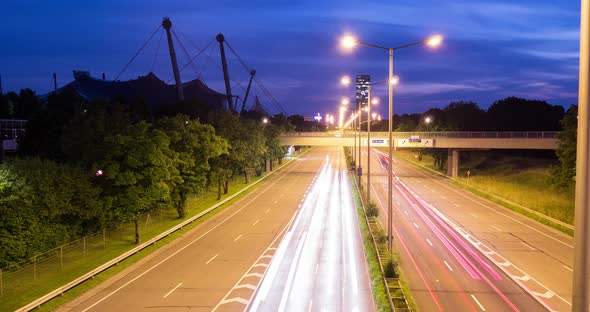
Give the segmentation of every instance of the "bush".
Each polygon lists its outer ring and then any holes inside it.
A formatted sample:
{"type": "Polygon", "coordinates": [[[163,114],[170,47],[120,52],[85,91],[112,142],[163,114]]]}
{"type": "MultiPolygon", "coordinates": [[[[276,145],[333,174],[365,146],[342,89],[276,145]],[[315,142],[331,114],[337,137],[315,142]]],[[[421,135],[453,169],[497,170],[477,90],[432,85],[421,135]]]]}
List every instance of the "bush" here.
{"type": "Polygon", "coordinates": [[[397,276],[395,268],[395,261],[393,256],[391,255],[390,255],[387,260],[383,265],[384,265],[384,274],[386,278],[397,278],[397,276]]]}
{"type": "Polygon", "coordinates": [[[379,215],[379,211],[377,207],[376,203],[371,201],[371,202],[368,203],[366,207],[366,213],[368,217],[378,217],[379,215]]]}

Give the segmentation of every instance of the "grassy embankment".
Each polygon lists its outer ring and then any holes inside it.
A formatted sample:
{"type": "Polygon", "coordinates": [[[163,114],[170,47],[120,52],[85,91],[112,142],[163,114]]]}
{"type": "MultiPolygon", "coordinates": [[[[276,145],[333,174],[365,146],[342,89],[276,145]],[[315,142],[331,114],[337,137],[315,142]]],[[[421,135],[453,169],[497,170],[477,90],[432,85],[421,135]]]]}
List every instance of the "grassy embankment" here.
{"type": "MultiPolygon", "coordinates": [[[[110,260],[135,247],[134,240],[134,224],[125,224],[118,229],[107,233],[106,248],[95,248],[84,256],[82,250],[67,254],[68,263],[64,258],[64,269],[39,272],[36,282],[27,277],[20,281],[16,281],[15,285],[4,285],[4,292],[0,299],[0,311],[12,311],[71,281],[110,260]]],[[[147,256],[218,213],[256,188],[257,186],[249,189],[219,208],[214,210],[178,231],[139,252],[116,265],[106,270],[60,296],[41,306],[38,311],[53,311],[61,305],[73,299],[147,256]]],[[[170,208],[150,215],[149,219],[145,218],[141,231],[142,241],[146,241],[169,229],[185,220],[178,217],[175,209],[170,208]]],[[[217,190],[212,188],[211,190],[190,198],[187,204],[187,218],[194,216],[217,203],[217,190]]],[[[221,197],[226,199],[262,177],[252,177],[250,183],[245,183],[238,177],[230,187],[228,194],[221,197]]],[[[102,246],[102,241],[95,243],[102,246]]],[[[286,160],[285,165],[290,162],[286,160]]]]}
{"type": "MultiPolygon", "coordinates": [[[[468,154],[464,153],[467,158],[461,160],[459,171],[459,177],[451,182],[456,185],[494,202],[535,219],[566,233],[572,235],[572,230],[546,220],[526,211],[523,206],[547,216],[572,225],[574,217],[574,189],[556,189],[549,183],[550,173],[550,167],[558,164],[556,160],[545,158],[533,157],[513,156],[491,151],[472,151],[468,154]],[[471,172],[470,178],[465,175],[468,168],[471,172]]],[[[432,157],[425,155],[421,161],[416,160],[414,152],[397,150],[395,155],[412,162],[436,171],[432,157]]]]}

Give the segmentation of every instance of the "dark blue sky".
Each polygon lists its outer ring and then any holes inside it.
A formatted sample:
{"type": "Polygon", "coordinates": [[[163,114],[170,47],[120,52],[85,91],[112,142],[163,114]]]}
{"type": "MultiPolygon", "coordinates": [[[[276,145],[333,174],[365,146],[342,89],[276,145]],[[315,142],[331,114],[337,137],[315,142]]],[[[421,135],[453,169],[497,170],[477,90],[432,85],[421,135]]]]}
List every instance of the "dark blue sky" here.
{"type": "MultiPolygon", "coordinates": [[[[4,91],[29,87],[42,94],[51,90],[51,74],[56,71],[60,86],[72,81],[72,69],[90,70],[97,78],[104,72],[112,80],[167,15],[172,19],[173,27],[191,56],[204,47],[221,32],[249,66],[257,70],[257,77],[289,113],[307,115],[335,111],[342,97],[354,97],[353,88],[345,89],[338,84],[342,75],[371,74],[374,82],[387,78],[387,51],[360,47],[352,53],[344,53],[339,46],[339,37],[345,33],[355,33],[362,41],[387,46],[397,46],[417,41],[437,32],[445,37],[443,46],[435,50],[420,46],[398,51],[395,57],[395,71],[401,80],[395,91],[395,113],[421,112],[431,107],[445,107],[450,101],[473,100],[486,109],[493,101],[509,96],[546,100],[551,103],[568,106],[577,102],[578,49],[579,45],[579,1],[569,0],[472,0],[322,1],[316,0],[294,1],[152,0],[56,1],[4,0],[0,12],[3,27],[0,31],[0,70],[4,91]]],[[[172,76],[164,37],[158,32],[144,50],[119,79],[123,80],[143,75],[152,70],[162,79],[168,81],[172,76]]],[[[225,93],[217,44],[215,43],[181,73],[184,81],[200,77],[213,89],[225,93]]],[[[249,74],[230,53],[229,67],[235,94],[243,95],[249,74]]],[[[383,87],[374,89],[374,94],[383,99],[378,109],[384,116],[387,92],[383,87]]],[[[271,112],[275,111],[269,99],[257,87],[253,92],[271,112]]],[[[189,59],[177,43],[176,49],[181,66],[189,59]]]]}

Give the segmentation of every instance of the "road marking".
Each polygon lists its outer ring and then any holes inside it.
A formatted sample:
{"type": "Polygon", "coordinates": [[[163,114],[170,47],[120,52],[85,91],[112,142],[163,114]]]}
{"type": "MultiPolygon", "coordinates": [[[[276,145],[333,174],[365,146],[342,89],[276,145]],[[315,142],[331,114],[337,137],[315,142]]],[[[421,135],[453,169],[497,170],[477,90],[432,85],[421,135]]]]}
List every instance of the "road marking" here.
{"type": "Polygon", "coordinates": [[[563,266],[564,268],[572,272],[573,272],[573,269],[568,266],[564,265],[563,266]]]}
{"type": "Polygon", "coordinates": [[[456,203],[453,203],[454,206],[459,207],[460,207],[460,205],[456,203]]]}
{"type": "Polygon", "coordinates": [[[313,305],[313,301],[311,299],[310,301],[309,307],[308,311],[311,312],[312,310],[313,305]]]}
{"type": "Polygon", "coordinates": [[[503,231],[497,227],[493,225],[490,227],[492,227],[498,231],[501,232],[503,231]]]}
{"type": "Polygon", "coordinates": [[[440,197],[444,200],[447,200],[447,197],[443,196],[440,197]]]}
{"type": "Polygon", "coordinates": [[[257,288],[253,285],[249,284],[242,284],[244,285],[239,285],[234,288],[235,289],[247,288],[248,289],[254,290],[257,288]]]}
{"type": "Polygon", "coordinates": [[[319,263],[316,264],[315,274],[317,274],[319,270],[319,263]]]}
{"type": "Polygon", "coordinates": [[[278,202],[278,200],[275,200],[273,204],[277,204],[278,202]]]}
{"type": "Polygon", "coordinates": [[[402,206],[401,205],[399,201],[396,201],[396,203],[398,206],[402,206]]]}
{"type": "Polygon", "coordinates": [[[234,243],[235,242],[241,238],[242,236],[242,234],[239,235],[239,236],[234,239],[234,243]]]}
{"type": "Polygon", "coordinates": [[[414,221],[413,225],[417,228],[419,228],[419,227],[414,221]]]}
{"type": "Polygon", "coordinates": [[[444,260],[443,261],[447,267],[450,271],[454,271],[453,270],[449,264],[444,260]]]}
{"type": "Polygon", "coordinates": [[[472,217],[477,218],[479,217],[474,213],[469,213],[472,217]]]}
{"type": "Polygon", "coordinates": [[[521,241],[521,244],[525,245],[527,247],[532,250],[536,250],[535,248],[530,245],[526,243],[521,241]]]}
{"type": "Polygon", "coordinates": [[[433,246],[432,242],[427,238],[426,239],[426,240],[430,246],[433,246]]]}
{"type": "Polygon", "coordinates": [[[265,213],[265,214],[269,212],[271,209],[270,208],[266,210],[265,213]]]}
{"type": "Polygon", "coordinates": [[[240,297],[237,297],[233,298],[225,300],[222,301],[221,304],[225,304],[233,302],[237,302],[243,304],[243,305],[247,305],[249,302],[245,299],[240,297]]]}
{"type": "Polygon", "coordinates": [[[180,283],[166,294],[162,297],[164,298],[167,298],[170,294],[183,284],[182,282],[180,283]]]}
{"type": "Polygon", "coordinates": [[[533,291],[532,292],[535,296],[544,297],[542,298],[551,299],[549,298],[553,297],[554,293],[550,292],[552,291],[549,291],[549,290],[544,293],[540,293],[533,291]]]}
{"type": "Polygon", "coordinates": [[[218,256],[218,254],[215,255],[210,259],[205,263],[208,264],[218,256]]]}
{"type": "Polygon", "coordinates": [[[474,300],[481,309],[482,311],[486,311],[485,309],[482,305],[472,293],[471,296],[473,300],[474,300]]]}
{"type": "Polygon", "coordinates": [[[408,216],[409,216],[408,212],[405,210],[404,209],[404,213],[408,216]]]}
{"type": "Polygon", "coordinates": [[[260,220],[259,219],[255,221],[252,225],[253,226],[255,226],[260,220]]]}

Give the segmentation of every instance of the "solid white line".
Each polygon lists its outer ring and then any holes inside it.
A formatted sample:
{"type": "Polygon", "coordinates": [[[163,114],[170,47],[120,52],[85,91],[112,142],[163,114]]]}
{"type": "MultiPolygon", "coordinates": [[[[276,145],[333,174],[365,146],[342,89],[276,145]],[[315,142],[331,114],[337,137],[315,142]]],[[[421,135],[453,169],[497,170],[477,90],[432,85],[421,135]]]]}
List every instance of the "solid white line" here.
{"type": "Polygon", "coordinates": [[[404,213],[408,216],[409,216],[408,212],[405,210],[404,209],[404,213]]]}
{"type": "Polygon", "coordinates": [[[568,266],[564,265],[563,266],[564,268],[572,272],[573,272],[573,269],[568,266]]]}
{"type": "Polygon", "coordinates": [[[503,231],[497,227],[492,225],[491,227],[492,227],[498,231],[501,232],[503,231]]]}
{"type": "Polygon", "coordinates": [[[252,225],[253,226],[255,226],[260,220],[259,219],[255,221],[252,225]]]}
{"type": "Polygon", "coordinates": [[[218,256],[218,254],[215,255],[210,259],[205,263],[208,264],[218,256]]]}
{"type": "Polygon", "coordinates": [[[482,305],[472,293],[471,295],[472,299],[476,302],[481,309],[482,311],[486,311],[484,307],[482,305]]]}
{"type": "Polygon", "coordinates": [[[426,239],[426,240],[430,246],[433,246],[432,242],[427,238],[426,239]]]}
{"type": "Polygon", "coordinates": [[[164,298],[167,298],[170,294],[183,284],[182,282],[180,283],[166,294],[162,297],[164,298]]]}
{"type": "Polygon", "coordinates": [[[239,235],[239,236],[234,239],[234,243],[235,242],[241,238],[242,236],[242,234],[239,235]]]}
{"type": "Polygon", "coordinates": [[[414,221],[413,225],[417,228],[419,228],[419,227],[414,221]]]}
{"type": "Polygon", "coordinates": [[[527,247],[532,250],[536,250],[535,248],[530,245],[526,243],[521,241],[521,244],[525,245],[527,247]]]}
{"type": "Polygon", "coordinates": [[[443,261],[447,267],[450,271],[454,271],[453,270],[449,264],[444,260],[443,261]]]}

